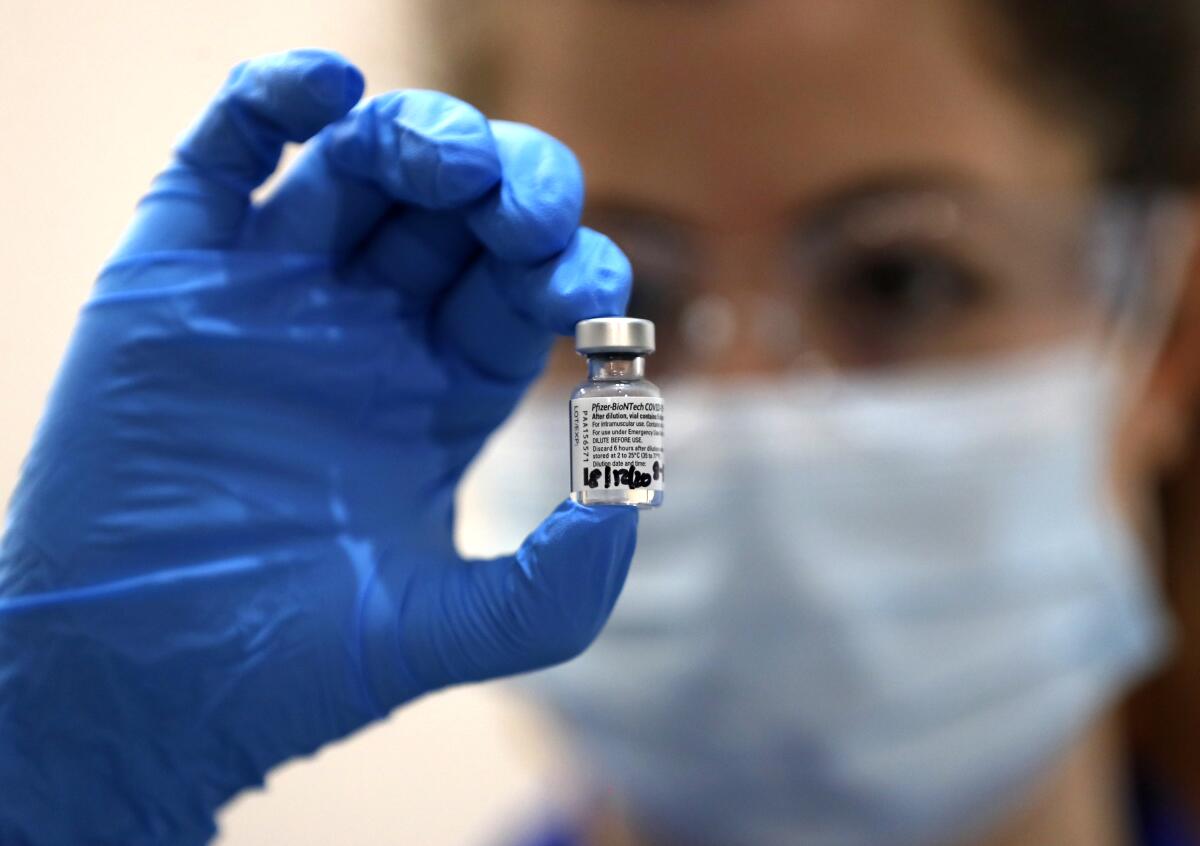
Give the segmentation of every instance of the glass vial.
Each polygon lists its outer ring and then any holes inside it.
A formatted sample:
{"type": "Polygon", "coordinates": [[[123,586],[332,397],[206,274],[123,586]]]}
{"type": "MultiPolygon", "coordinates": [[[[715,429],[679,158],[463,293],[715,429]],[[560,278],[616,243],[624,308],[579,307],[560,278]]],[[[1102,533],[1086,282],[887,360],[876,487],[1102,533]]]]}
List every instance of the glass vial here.
{"type": "Polygon", "coordinates": [[[571,460],[571,498],[586,505],[621,505],[647,508],[660,506],[663,500],[664,463],[663,452],[663,404],[658,387],[644,378],[646,357],[655,351],[654,323],[638,318],[610,317],[580,321],[576,326],[576,351],[588,359],[588,379],[576,388],[569,401],[571,460]]]}

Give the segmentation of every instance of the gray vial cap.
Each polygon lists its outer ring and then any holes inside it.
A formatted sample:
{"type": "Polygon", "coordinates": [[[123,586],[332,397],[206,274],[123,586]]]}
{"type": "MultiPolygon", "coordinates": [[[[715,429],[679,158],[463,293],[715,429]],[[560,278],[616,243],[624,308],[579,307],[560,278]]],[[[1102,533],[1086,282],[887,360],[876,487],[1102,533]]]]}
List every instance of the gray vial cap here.
{"type": "Polygon", "coordinates": [[[577,352],[582,354],[609,353],[622,353],[649,354],[655,352],[655,327],[653,322],[644,319],[625,317],[604,317],[584,320],[577,323],[575,331],[575,344],[577,352]]]}

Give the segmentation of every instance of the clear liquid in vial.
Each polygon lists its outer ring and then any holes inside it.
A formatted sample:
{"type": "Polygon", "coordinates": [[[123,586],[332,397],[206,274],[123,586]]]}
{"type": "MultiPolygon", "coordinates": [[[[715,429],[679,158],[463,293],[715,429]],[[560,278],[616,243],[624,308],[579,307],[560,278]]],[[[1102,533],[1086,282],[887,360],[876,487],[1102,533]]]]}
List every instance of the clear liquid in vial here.
{"type": "Polygon", "coordinates": [[[615,358],[599,364],[590,361],[592,377],[573,392],[569,405],[571,436],[571,499],[586,505],[616,505],[652,508],[661,505],[664,497],[663,478],[665,471],[662,444],[662,399],[658,387],[643,378],[622,379],[622,364],[631,363],[615,358]]]}

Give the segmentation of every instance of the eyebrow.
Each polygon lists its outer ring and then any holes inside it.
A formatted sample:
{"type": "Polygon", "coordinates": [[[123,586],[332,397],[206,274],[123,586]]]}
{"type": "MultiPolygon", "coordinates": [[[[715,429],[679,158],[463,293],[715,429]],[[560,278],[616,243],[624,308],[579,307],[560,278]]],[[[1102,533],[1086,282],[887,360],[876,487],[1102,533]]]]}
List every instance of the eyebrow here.
{"type": "Polygon", "coordinates": [[[943,168],[913,168],[882,171],[844,183],[825,193],[818,199],[797,203],[788,215],[795,227],[818,227],[836,222],[866,203],[885,198],[897,198],[935,193],[943,196],[963,198],[979,194],[984,190],[980,181],[959,170],[943,168]]]}
{"type": "MultiPolygon", "coordinates": [[[[798,200],[784,215],[794,228],[834,223],[865,202],[885,197],[897,197],[934,192],[950,196],[962,197],[979,194],[984,189],[978,179],[958,169],[926,166],[880,170],[836,184],[816,197],[798,200]]],[[[601,196],[588,203],[585,218],[619,220],[626,224],[660,230],[670,235],[709,228],[689,213],[652,200],[620,196],[605,197],[601,196]]]]}

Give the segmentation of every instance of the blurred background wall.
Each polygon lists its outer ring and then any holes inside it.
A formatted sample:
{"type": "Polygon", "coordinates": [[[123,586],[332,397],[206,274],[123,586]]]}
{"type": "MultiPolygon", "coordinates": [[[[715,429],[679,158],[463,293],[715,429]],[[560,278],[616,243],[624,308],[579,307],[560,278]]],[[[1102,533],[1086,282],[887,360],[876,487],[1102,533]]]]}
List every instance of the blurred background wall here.
{"type": "MultiPolygon", "coordinates": [[[[6,502],[79,306],[139,197],[169,150],[239,59],[301,46],[333,48],[352,58],[368,77],[368,94],[419,83],[426,44],[412,0],[173,0],[109,0],[26,2],[0,0],[0,383],[0,495],[6,502]]],[[[222,816],[220,846],[263,844],[419,844],[423,846],[494,844],[540,806],[545,757],[528,714],[496,687],[476,687],[437,695],[400,711],[382,725],[273,774],[265,790],[240,797],[222,816]]]]}

